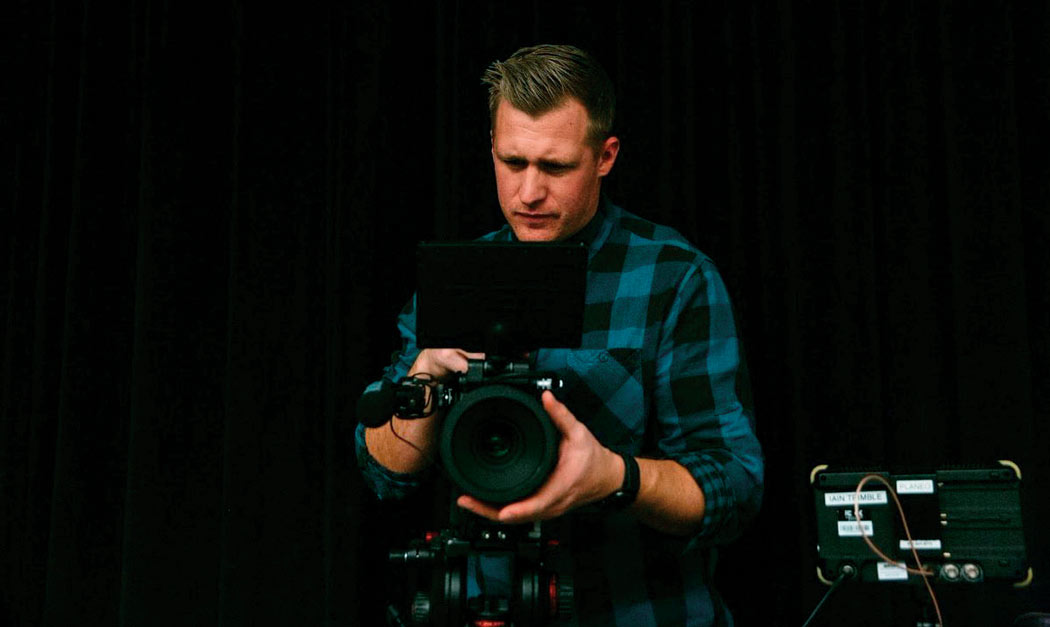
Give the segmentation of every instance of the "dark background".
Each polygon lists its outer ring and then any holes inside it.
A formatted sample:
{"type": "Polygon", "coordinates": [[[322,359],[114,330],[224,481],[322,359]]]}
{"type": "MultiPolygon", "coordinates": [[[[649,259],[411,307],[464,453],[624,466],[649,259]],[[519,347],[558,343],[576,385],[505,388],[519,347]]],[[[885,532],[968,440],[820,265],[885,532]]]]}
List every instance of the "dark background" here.
{"type": "MultiPolygon", "coordinates": [[[[1050,400],[1050,12],[1046,3],[854,2],[850,3],[610,2],[598,11],[585,4],[431,2],[417,8],[376,1],[262,8],[263,3],[6,2],[1,29],[0,205],[2,352],[0,423],[0,625],[380,624],[385,551],[430,510],[430,502],[381,507],[362,486],[352,455],[353,404],[396,347],[392,318],[413,289],[413,246],[421,239],[474,237],[500,224],[488,152],[483,68],[524,44],[571,41],[595,52],[617,83],[622,153],[605,191],[618,205],[678,228],[717,261],[732,292],[748,354],[767,466],[767,494],[760,520],[723,556],[719,583],[742,625],[802,623],[825,589],[817,582],[809,471],[816,463],[873,464],[886,468],[1014,460],[1022,467],[1035,585],[1024,592],[991,585],[943,590],[941,601],[949,625],[1006,625],[1026,609],[1050,610],[1046,536],[1050,400]]],[[[908,590],[881,586],[844,589],[827,604],[821,624],[909,625],[915,613],[908,590]]]]}

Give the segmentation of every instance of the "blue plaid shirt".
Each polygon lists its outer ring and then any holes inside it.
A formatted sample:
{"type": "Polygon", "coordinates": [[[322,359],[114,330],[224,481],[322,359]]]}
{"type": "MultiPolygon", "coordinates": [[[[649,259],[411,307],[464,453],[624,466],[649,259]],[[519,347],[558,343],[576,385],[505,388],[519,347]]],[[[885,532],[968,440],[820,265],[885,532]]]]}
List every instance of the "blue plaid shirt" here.
{"type": "MultiPolygon", "coordinates": [[[[702,526],[693,538],[671,537],[638,523],[630,513],[600,514],[582,509],[543,525],[546,534],[560,539],[572,554],[577,625],[612,625],[628,627],[675,625],[732,625],[732,619],[720,598],[708,585],[713,566],[710,548],[735,538],[759,509],[762,493],[763,461],[748,402],[747,381],[741,370],[741,354],[728,293],[712,261],[672,229],[654,224],[604,201],[595,217],[576,237],[590,248],[582,346],[578,349],[541,349],[535,357],[538,370],[559,372],[567,385],[560,398],[606,447],[641,457],[674,459],[689,470],[705,494],[706,508],[702,526]]],[[[419,477],[392,473],[372,459],[364,444],[364,427],[357,428],[356,449],[363,474],[380,498],[402,498],[419,484],[419,477]]],[[[394,382],[406,374],[417,354],[413,303],[398,318],[404,348],[383,377],[394,382]]],[[[507,226],[481,239],[513,242],[512,230],[507,226]]]]}

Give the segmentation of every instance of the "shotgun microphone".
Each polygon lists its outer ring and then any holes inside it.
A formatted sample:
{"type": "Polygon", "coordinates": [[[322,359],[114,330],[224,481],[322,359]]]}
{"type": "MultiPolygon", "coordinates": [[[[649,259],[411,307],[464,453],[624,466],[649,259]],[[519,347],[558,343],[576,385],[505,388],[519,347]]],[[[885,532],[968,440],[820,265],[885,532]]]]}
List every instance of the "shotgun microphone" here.
{"type": "Polygon", "coordinates": [[[396,386],[384,379],[368,386],[358,400],[356,408],[356,415],[359,422],[367,427],[373,428],[381,426],[389,421],[393,415],[396,396],[396,386]]]}

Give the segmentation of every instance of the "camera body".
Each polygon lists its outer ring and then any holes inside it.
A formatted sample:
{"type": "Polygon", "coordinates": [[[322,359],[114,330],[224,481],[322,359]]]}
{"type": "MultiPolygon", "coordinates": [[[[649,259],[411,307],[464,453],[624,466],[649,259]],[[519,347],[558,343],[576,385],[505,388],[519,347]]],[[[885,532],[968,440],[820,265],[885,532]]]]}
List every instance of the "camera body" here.
{"type": "Polygon", "coordinates": [[[509,503],[530,495],[541,485],[556,463],[560,436],[540,402],[540,396],[545,389],[557,393],[563,386],[561,379],[545,373],[534,372],[528,362],[494,358],[482,360],[468,360],[468,370],[443,383],[417,377],[402,379],[395,393],[395,414],[402,418],[418,418],[438,410],[446,410],[438,439],[438,448],[442,465],[450,478],[461,491],[482,500],[497,504],[509,503]]]}
{"type": "MultiPolygon", "coordinates": [[[[559,378],[533,370],[528,362],[494,358],[468,361],[467,371],[441,383],[422,376],[403,378],[394,393],[395,414],[402,418],[420,418],[440,410],[444,412],[437,443],[442,467],[459,490],[490,503],[501,504],[523,499],[537,490],[556,464],[560,436],[539,399],[544,391],[561,392],[564,383],[559,378]]],[[[411,542],[409,550],[390,553],[392,563],[429,568],[429,581],[421,582],[409,603],[411,625],[451,627],[482,625],[526,627],[547,625],[572,615],[574,594],[567,557],[557,541],[542,537],[539,525],[501,525],[453,508],[450,527],[411,542]]],[[[390,624],[407,624],[396,617],[390,624]]]]}

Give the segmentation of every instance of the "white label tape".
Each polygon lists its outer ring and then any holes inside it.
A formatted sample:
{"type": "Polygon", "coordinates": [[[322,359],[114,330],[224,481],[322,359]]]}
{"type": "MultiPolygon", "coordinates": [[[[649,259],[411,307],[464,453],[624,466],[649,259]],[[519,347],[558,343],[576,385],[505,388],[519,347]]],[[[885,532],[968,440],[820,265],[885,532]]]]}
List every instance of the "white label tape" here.
{"type": "MultiPolygon", "coordinates": [[[[837,507],[845,505],[853,505],[857,498],[856,492],[830,492],[825,494],[825,505],[831,507],[837,507]]],[[[862,491],[858,502],[862,505],[873,505],[888,504],[886,491],[862,491]]]]}
{"type": "Polygon", "coordinates": [[[877,566],[877,577],[879,581],[904,581],[908,579],[908,573],[906,569],[900,566],[884,562],[880,562],[877,566]]]}
{"type": "MultiPolygon", "coordinates": [[[[838,533],[839,537],[862,537],[861,527],[856,521],[838,521],[838,533]]],[[[872,521],[860,521],[863,526],[863,533],[869,536],[874,536],[872,521]]]]}
{"type": "Polygon", "coordinates": [[[934,494],[934,480],[926,480],[898,480],[896,483],[896,492],[901,495],[906,494],[934,494]]]}
{"type": "MultiPolygon", "coordinates": [[[[916,550],[940,550],[942,546],[941,540],[937,539],[931,540],[914,540],[914,545],[916,550]]],[[[901,539],[898,547],[902,550],[911,550],[911,543],[905,539],[901,539]]]]}

